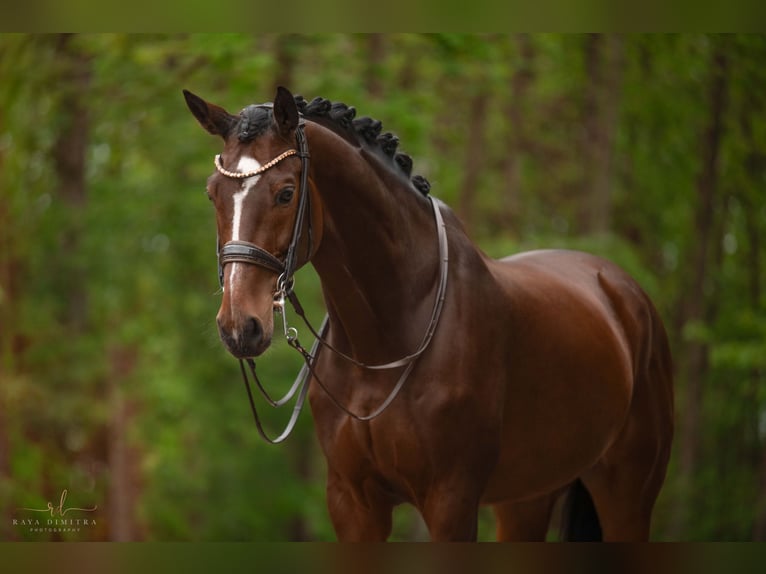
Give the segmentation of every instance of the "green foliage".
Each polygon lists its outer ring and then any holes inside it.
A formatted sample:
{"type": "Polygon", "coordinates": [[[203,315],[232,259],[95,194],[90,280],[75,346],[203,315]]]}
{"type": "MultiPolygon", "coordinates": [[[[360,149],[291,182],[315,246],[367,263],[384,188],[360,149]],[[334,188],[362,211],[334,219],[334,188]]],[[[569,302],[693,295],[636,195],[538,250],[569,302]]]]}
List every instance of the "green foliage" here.
{"type": "MultiPolygon", "coordinates": [[[[750,538],[757,515],[759,466],[766,438],[766,306],[763,290],[766,161],[766,41],[763,36],[629,36],[622,39],[609,183],[608,229],[592,233],[586,225],[592,208],[588,101],[594,90],[588,50],[592,39],[582,35],[393,34],[380,37],[380,54],[365,34],[259,35],[228,34],[144,35],[86,35],[69,38],[64,57],[60,36],[0,35],[0,392],[0,473],[0,497],[14,508],[55,499],[62,489],[107,506],[117,481],[112,456],[117,429],[128,443],[133,537],[157,540],[282,540],[303,535],[323,541],[335,538],[324,505],[324,465],[307,408],[292,439],[281,449],[262,444],[255,434],[237,366],[218,343],[214,320],[219,300],[214,257],[215,221],[203,191],[219,142],[201,131],[183,103],[182,87],[234,111],[247,103],[270,100],[279,77],[308,98],[320,95],[356,106],[359,115],[378,117],[414,158],[414,171],[431,179],[433,193],[459,210],[473,190],[471,235],[493,257],[546,246],[583,249],[616,261],[639,280],[667,320],[677,363],[694,343],[705,347],[700,471],[683,493],[675,460],[655,519],[656,538],[744,540],[750,538]],[[703,138],[710,110],[706,95],[711,55],[718,49],[728,57],[727,101],[708,275],[704,279],[705,313],[686,322],[684,316],[698,236],[696,216],[703,138]],[[70,120],[72,94],[87,105],[86,199],[79,205],[62,197],[56,170],[56,147],[70,120]],[[482,147],[476,189],[463,188],[469,135],[480,118],[482,147]],[[677,500],[687,501],[692,517],[685,532],[671,531],[677,500]],[[87,62],[88,82],[78,85],[72,65],[87,62]],[[125,408],[127,423],[116,417],[125,408]]],[[[277,344],[258,363],[259,373],[276,395],[288,388],[301,363],[288,347],[277,344]]],[[[309,268],[298,277],[300,293],[316,323],[322,316],[322,297],[317,279],[309,268]]],[[[404,510],[395,516],[395,540],[425,535],[415,515],[404,510]]],[[[1,531],[9,537],[79,539],[77,534],[48,535],[1,531]]],[[[266,424],[277,432],[287,414],[270,412],[266,424]]],[[[84,535],[104,539],[111,536],[105,510],[102,528],[84,535]]],[[[491,519],[482,512],[482,537],[491,537],[491,519]]]]}

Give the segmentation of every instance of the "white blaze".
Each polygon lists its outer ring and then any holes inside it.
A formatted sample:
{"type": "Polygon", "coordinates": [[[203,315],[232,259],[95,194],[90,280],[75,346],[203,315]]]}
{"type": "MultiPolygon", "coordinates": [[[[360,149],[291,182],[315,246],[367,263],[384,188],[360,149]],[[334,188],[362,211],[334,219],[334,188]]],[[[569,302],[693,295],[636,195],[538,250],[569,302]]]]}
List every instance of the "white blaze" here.
{"type": "MultiPolygon", "coordinates": [[[[239,191],[233,195],[234,203],[234,208],[232,226],[232,240],[239,240],[239,230],[241,221],[242,209],[245,199],[249,192],[256,184],[260,178],[259,174],[242,181],[241,187],[239,191]]],[[[251,171],[259,169],[261,165],[258,161],[251,157],[243,156],[238,163],[236,171],[243,172],[251,171]]]]}
{"type": "MultiPolygon", "coordinates": [[[[240,240],[240,229],[243,206],[245,200],[249,192],[257,183],[261,175],[256,175],[242,181],[240,190],[233,195],[234,205],[232,224],[232,241],[240,240]]],[[[259,169],[261,165],[257,160],[251,157],[244,156],[239,159],[236,170],[240,172],[246,172],[259,169]]],[[[234,278],[240,263],[234,262],[229,265],[229,286],[233,285],[234,278]]]]}

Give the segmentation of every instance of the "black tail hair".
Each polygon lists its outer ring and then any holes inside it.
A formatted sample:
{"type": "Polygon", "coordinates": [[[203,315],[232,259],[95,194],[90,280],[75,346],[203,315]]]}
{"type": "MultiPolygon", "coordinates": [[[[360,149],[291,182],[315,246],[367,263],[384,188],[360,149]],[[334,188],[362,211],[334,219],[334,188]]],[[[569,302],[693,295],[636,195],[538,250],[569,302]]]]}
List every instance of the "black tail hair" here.
{"type": "Polygon", "coordinates": [[[582,542],[596,542],[602,540],[602,531],[597,512],[591,496],[581,480],[577,479],[571,486],[563,504],[560,535],[561,541],[582,542]]]}

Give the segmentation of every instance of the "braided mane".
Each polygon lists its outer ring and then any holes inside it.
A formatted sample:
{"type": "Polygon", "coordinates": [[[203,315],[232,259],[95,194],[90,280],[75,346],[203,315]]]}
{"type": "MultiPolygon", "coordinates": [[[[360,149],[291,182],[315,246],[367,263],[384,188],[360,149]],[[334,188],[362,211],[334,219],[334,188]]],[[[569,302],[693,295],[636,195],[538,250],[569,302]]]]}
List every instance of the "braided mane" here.
{"type": "MultiPolygon", "coordinates": [[[[330,129],[354,145],[363,146],[373,151],[410,182],[416,190],[426,196],[430,190],[430,184],[426,178],[420,175],[412,175],[413,160],[409,155],[397,151],[399,138],[391,132],[382,133],[382,125],[380,121],[367,116],[356,118],[356,109],[341,102],[333,102],[318,96],[309,102],[301,96],[297,95],[295,101],[299,111],[305,118],[310,119],[330,129]]],[[[271,111],[267,106],[251,105],[240,111],[240,119],[236,127],[240,141],[249,141],[263,134],[270,127],[271,111]]]]}

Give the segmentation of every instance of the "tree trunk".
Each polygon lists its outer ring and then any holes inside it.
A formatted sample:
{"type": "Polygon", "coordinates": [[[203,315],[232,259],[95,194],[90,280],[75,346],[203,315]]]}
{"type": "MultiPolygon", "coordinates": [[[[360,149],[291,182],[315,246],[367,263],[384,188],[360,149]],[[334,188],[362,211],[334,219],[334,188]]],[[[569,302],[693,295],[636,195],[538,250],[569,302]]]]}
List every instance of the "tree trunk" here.
{"type": "Polygon", "coordinates": [[[613,160],[614,141],[619,119],[623,63],[623,38],[618,34],[592,34],[587,37],[585,47],[587,83],[584,107],[584,141],[583,151],[585,155],[583,181],[583,210],[580,214],[580,228],[587,233],[605,233],[611,228],[612,198],[613,160]]]}
{"type": "Polygon", "coordinates": [[[420,45],[414,45],[409,42],[400,42],[396,49],[397,52],[403,55],[404,59],[404,64],[396,79],[396,88],[404,92],[416,90],[418,86],[418,80],[419,70],[418,66],[420,45]]]}
{"type": "MultiPolygon", "coordinates": [[[[12,247],[12,220],[8,202],[3,200],[0,204],[0,326],[0,361],[0,392],[0,484],[6,493],[5,485],[10,484],[11,476],[9,431],[10,427],[7,415],[8,411],[5,394],[8,383],[6,377],[13,376],[13,326],[17,324],[12,315],[16,306],[8,303],[13,300],[12,283],[14,260],[14,251],[12,247]]],[[[11,502],[8,497],[2,497],[0,504],[0,516],[4,519],[0,529],[0,540],[11,540],[16,537],[9,523],[5,518],[11,516],[11,502]]],[[[5,110],[0,106],[0,134],[5,133],[5,110]]],[[[0,178],[3,177],[4,157],[3,147],[0,147],[0,178]]],[[[0,186],[4,182],[0,179],[0,186]]]]}
{"type": "MultiPolygon", "coordinates": [[[[756,209],[745,206],[746,212],[746,225],[749,249],[748,259],[750,308],[756,313],[760,312],[761,288],[761,234],[756,209]]],[[[756,506],[756,513],[753,531],[753,541],[766,541],[766,441],[762,441],[757,471],[759,482],[756,506]]],[[[750,375],[750,385],[749,394],[755,407],[752,422],[755,428],[755,437],[759,436],[760,419],[762,406],[758,398],[764,383],[764,374],[761,368],[752,368],[750,375]]],[[[766,166],[766,158],[762,154],[759,159],[760,166],[766,166]]],[[[766,169],[761,168],[757,171],[762,179],[766,169]]],[[[753,181],[758,181],[754,177],[753,181]]]]}
{"type": "Polygon", "coordinates": [[[271,93],[275,93],[277,87],[282,86],[289,89],[294,89],[292,86],[293,82],[295,65],[297,61],[299,48],[300,37],[296,34],[278,34],[274,48],[274,56],[276,68],[274,79],[274,88],[271,93]]]}
{"type": "MultiPolygon", "coordinates": [[[[713,47],[710,65],[710,77],[708,87],[708,122],[701,139],[702,160],[700,174],[697,180],[697,202],[695,216],[695,235],[689,260],[693,263],[689,273],[689,283],[682,292],[681,317],[681,330],[696,325],[709,325],[713,320],[713,308],[708,300],[707,285],[715,271],[713,267],[716,243],[722,239],[715,234],[714,215],[718,197],[719,156],[723,134],[723,120],[727,106],[727,90],[729,69],[725,47],[719,43],[713,47]]],[[[671,524],[671,533],[674,540],[683,537],[687,531],[690,517],[690,508],[694,503],[693,481],[698,465],[700,447],[701,419],[703,396],[703,384],[708,371],[708,344],[697,337],[688,342],[685,352],[679,358],[680,381],[683,385],[681,392],[681,415],[678,448],[678,472],[681,491],[681,497],[671,524]]]]}
{"type": "Polygon", "coordinates": [[[383,70],[386,52],[385,38],[384,34],[378,33],[373,33],[365,35],[366,52],[364,78],[367,93],[374,99],[380,99],[383,95],[383,83],[381,77],[383,70]]]}
{"type": "Polygon", "coordinates": [[[527,107],[528,91],[535,77],[534,70],[535,47],[529,34],[513,34],[508,40],[513,46],[517,62],[510,84],[510,96],[505,103],[505,114],[508,119],[509,131],[507,138],[507,152],[503,159],[503,212],[501,225],[506,229],[511,227],[520,219],[521,205],[521,168],[526,149],[527,130],[525,112],[527,107]]]}
{"type": "Polygon", "coordinates": [[[86,152],[89,126],[89,118],[85,97],[90,81],[90,63],[73,45],[74,36],[69,34],[58,35],[56,49],[61,58],[60,84],[62,96],[61,105],[63,120],[63,126],[57,137],[53,155],[58,184],[57,193],[70,215],[68,224],[63,226],[60,245],[62,260],[66,260],[66,268],[62,270],[61,285],[65,287],[68,299],[63,320],[73,338],[81,335],[85,329],[87,318],[87,297],[86,282],[82,280],[85,273],[84,261],[72,256],[79,252],[84,229],[83,213],[87,202],[85,175],[86,152]]]}
{"type": "Polygon", "coordinates": [[[137,360],[135,351],[128,348],[117,348],[110,353],[110,374],[108,383],[109,389],[111,418],[108,439],[108,450],[110,479],[108,500],[109,542],[127,542],[141,539],[134,511],[138,504],[140,493],[140,453],[129,445],[127,438],[129,429],[135,416],[135,409],[123,390],[123,386],[135,369],[137,360]]]}
{"type": "MultiPolygon", "coordinates": [[[[753,192],[742,196],[747,242],[748,295],[749,306],[755,315],[761,312],[762,282],[761,278],[762,238],[761,219],[759,215],[759,202],[751,197],[753,192]]],[[[760,192],[760,182],[766,178],[766,155],[757,143],[752,124],[753,118],[761,117],[764,109],[757,91],[752,89],[747,92],[741,112],[740,122],[745,142],[749,150],[745,163],[746,176],[756,193],[760,192]]],[[[752,535],[754,541],[766,541],[766,441],[761,444],[755,460],[755,471],[759,479],[755,518],[752,535]]],[[[750,374],[750,383],[748,391],[748,398],[753,408],[750,417],[756,444],[760,438],[759,428],[762,406],[759,396],[764,383],[764,371],[758,367],[752,367],[750,374]]]]}
{"type": "MultiPolygon", "coordinates": [[[[52,254],[51,263],[57,282],[57,289],[63,302],[59,321],[66,329],[66,337],[70,343],[62,345],[62,351],[73,353],[74,360],[82,360],[76,345],[77,339],[93,337],[89,311],[89,272],[87,258],[83,255],[89,199],[86,179],[87,155],[90,132],[89,100],[91,93],[91,58],[79,47],[77,34],[60,34],[53,41],[58,58],[55,79],[60,95],[57,112],[61,121],[53,149],[53,163],[57,184],[55,196],[64,209],[64,219],[60,226],[59,252],[52,254]]],[[[106,476],[99,469],[108,468],[111,456],[103,439],[105,428],[100,424],[93,424],[86,429],[89,434],[84,444],[90,445],[80,452],[66,452],[65,464],[73,466],[81,465],[84,472],[91,474],[94,483],[106,476]]],[[[79,392],[81,401],[103,399],[101,380],[71,380],[79,392]]],[[[94,535],[98,539],[109,539],[108,525],[102,525],[94,535]]],[[[48,437],[49,448],[56,448],[60,437],[48,437]]],[[[110,469],[110,481],[119,474],[110,469]]],[[[114,500],[107,500],[106,509],[112,507],[114,500]]],[[[60,489],[61,485],[49,484],[50,489],[60,489]]],[[[66,373],[68,379],[76,375],[66,373]]]]}
{"type": "Polygon", "coordinates": [[[476,203],[481,172],[484,164],[484,147],[486,134],[487,116],[489,100],[489,93],[483,86],[479,80],[475,85],[475,91],[470,100],[469,115],[471,119],[468,126],[467,145],[465,153],[464,173],[460,189],[458,208],[460,217],[469,233],[474,230],[476,214],[476,203]]]}

